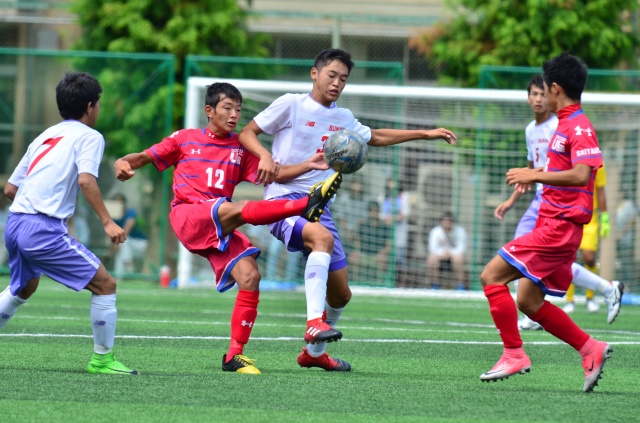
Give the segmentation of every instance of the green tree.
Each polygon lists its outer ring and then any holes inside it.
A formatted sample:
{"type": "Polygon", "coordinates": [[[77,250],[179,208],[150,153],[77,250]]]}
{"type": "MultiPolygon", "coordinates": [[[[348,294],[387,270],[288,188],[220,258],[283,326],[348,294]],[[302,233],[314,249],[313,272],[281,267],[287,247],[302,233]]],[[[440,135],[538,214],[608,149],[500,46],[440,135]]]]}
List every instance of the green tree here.
{"type": "Polygon", "coordinates": [[[441,82],[451,85],[477,86],[481,66],[486,65],[540,67],[545,60],[566,51],[581,57],[589,67],[596,68],[637,67],[636,52],[638,40],[634,26],[638,0],[446,0],[454,16],[445,22],[441,22],[428,31],[411,40],[411,45],[425,55],[438,69],[441,82]]]}
{"type": "MultiPolygon", "coordinates": [[[[175,0],[76,0],[74,8],[82,28],[82,34],[74,47],[79,50],[134,53],[169,53],[176,56],[175,83],[173,90],[174,105],[173,114],[173,129],[180,128],[184,113],[184,60],[189,54],[209,55],[266,57],[269,38],[260,34],[250,34],[246,29],[247,12],[239,6],[237,0],[214,0],[195,2],[175,0]]],[[[145,61],[135,62],[121,60],[111,62],[96,74],[105,91],[102,101],[104,111],[99,122],[99,128],[109,140],[109,153],[118,156],[137,150],[161,139],[149,139],[164,123],[165,105],[170,88],[158,76],[158,71],[145,61]]]]}

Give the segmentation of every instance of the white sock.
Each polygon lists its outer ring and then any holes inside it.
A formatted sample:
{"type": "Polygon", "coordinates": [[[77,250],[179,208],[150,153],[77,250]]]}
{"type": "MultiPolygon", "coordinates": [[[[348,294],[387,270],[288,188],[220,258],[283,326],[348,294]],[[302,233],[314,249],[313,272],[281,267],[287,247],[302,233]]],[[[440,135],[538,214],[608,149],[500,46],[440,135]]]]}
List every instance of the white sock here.
{"type": "Polygon", "coordinates": [[[311,252],[308,257],[305,270],[305,288],[307,307],[307,320],[310,320],[322,317],[325,307],[326,292],[327,288],[328,272],[331,258],[330,254],[323,252],[311,252]]]}
{"type": "Polygon", "coordinates": [[[574,285],[587,289],[591,289],[600,293],[606,297],[610,295],[613,288],[610,282],[596,274],[588,270],[579,264],[574,262],[572,265],[573,281],[574,285]]]}
{"type": "MultiPolygon", "coordinates": [[[[328,324],[334,329],[341,315],[344,310],[344,307],[338,308],[334,308],[325,303],[326,317],[326,323],[328,324]]],[[[314,344],[307,344],[307,353],[313,357],[319,357],[325,353],[327,342],[322,342],[314,344]]]]}
{"type": "Polygon", "coordinates": [[[90,304],[90,315],[92,326],[94,341],[94,352],[100,354],[106,354],[110,352],[114,344],[115,332],[117,315],[117,311],[115,306],[116,302],[116,294],[106,295],[98,295],[92,294],[90,304]]]}
{"type": "Polygon", "coordinates": [[[16,312],[18,308],[28,300],[26,300],[12,294],[8,286],[0,295],[0,329],[2,329],[5,325],[11,318],[16,312]]]}

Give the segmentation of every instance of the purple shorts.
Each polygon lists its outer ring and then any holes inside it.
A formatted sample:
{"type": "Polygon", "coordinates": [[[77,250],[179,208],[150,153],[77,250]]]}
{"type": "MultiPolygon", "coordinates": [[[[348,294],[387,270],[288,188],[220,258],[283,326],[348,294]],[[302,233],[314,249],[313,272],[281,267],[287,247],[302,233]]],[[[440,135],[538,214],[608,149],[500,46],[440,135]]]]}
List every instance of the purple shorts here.
{"type": "Polygon", "coordinates": [[[10,273],[10,287],[12,295],[16,295],[26,286],[26,282],[39,276],[43,273],[52,279],[68,287],[77,291],[84,289],[94,276],[100,264],[100,260],[83,245],[68,235],[68,228],[63,220],[40,214],[22,214],[10,213],[7,221],[5,233],[5,243],[8,253],[10,273]]]}
{"type": "MultiPolygon", "coordinates": [[[[303,226],[309,223],[306,219],[298,216],[284,219],[278,222],[269,225],[270,230],[274,237],[282,241],[290,252],[302,252],[306,258],[311,253],[304,246],[302,235],[303,226]]],[[[346,258],[336,226],[332,219],[332,216],[328,205],[320,219],[320,223],[330,231],[334,238],[334,247],[329,268],[330,272],[339,270],[346,267],[346,258]]],[[[306,196],[308,194],[297,193],[293,193],[283,196],[277,198],[280,199],[298,199],[306,196]]]]}
{"type": "Polygon", "coordinates": [[[541,203],[542,199],[542,190],[537,190],[535,196],[527,210],[525,212],[520,220],[515,233],[514,239],[518,238],[531,232],[534,228],[536,224],[541,203]]]}

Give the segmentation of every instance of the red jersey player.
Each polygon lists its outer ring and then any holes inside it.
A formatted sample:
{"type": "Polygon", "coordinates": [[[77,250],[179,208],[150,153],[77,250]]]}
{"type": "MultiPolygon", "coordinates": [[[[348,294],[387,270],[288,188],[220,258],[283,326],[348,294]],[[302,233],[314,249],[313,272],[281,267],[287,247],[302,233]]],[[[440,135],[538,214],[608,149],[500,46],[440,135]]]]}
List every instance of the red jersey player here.
{"type": "Polygon", "coordinates": [[[483,381],[500,380],[515,374],[528,372],[532,364],[523,349],[517,323],[517,309],[506,284],[519,277],[517,307],[548,332],[570,345],[581,354],[585,377],[583,391],[590,392],[598,384],[605,362],[613,350],[607,343],[595,340],[577,326],[562,309],[544,300],[545,295],[563,296],[571,283],[572,277],[571,265],[575,260],[582,236],[583,225],[590,221],[593,209],[593,195],[596,170],[602,166],[602,157],[594,129],[582,110],[580,101],[587,77],[587,68],[579,58],[564,53],[544,63],[543,70],[544,87],[550,110],[557,113],[559,120],[558,126],[549,143],[546,164],[543,171],[527,168],[509,169],[505,181],[523,193],[535,182],[544,185],[538,220],[533,231],[506,244],[486,266],[480,277],[490,306],[490,312],[504,344],[503,355],[493,368],[479,377],[483,381]]]}
{"type": "MultiPolygon", "coordinates": [[[[215,83],[207,87],[205,111],[208,117],[208,126],[202,129],[182,129],[142,152],[129,154],[115,162],[116,177],[123,182],[134,176],[134,170],[151,162],[160,172],[174,165],[173,198],[169,220],[177,237],[188,250],[208,259],[215,273],[218,292],[223,292],[238,283],[239,289],[231,319],[231,339],[229,351],[222,358],[222,370],[260,375],[252,360],[243,355],[243,347],[248,342],[257,314],[260,275],[256,261],[260,251],[252,245],[247,237],[235,229],[246,223],[257,225],[272,223],[288,217],[300,215],[312,221],[317,220],[329,200],[335,193],[342,179],[341,173],[334,173],[325,181],[313,186],[308,196],[295,200],[253,201],[230,202],[235,188],[242,181],[256,182],[259,159],[244,149],[233,132],[239,120],[241,112],[242,96],[236,87],[227,83],[215,83]]],[[[328,168],[322,154],[317,154],[302,163],[281,168],[278,175],[282,178],[296,177],[310,170],[324,170],[328,168]]]]}

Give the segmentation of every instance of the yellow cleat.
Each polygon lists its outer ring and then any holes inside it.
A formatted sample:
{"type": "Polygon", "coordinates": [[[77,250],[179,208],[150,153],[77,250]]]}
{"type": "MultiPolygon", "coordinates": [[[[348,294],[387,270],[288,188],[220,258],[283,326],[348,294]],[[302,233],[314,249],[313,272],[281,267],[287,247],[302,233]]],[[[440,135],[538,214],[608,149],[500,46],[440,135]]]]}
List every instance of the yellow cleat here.
{"type": "Polygon", "coordinates": [[[251,359],[243,355],[238,354],[233,357],[230,361],[226,362],[226,353],[222,358],[222,370],[225,371],[241,373],[246,374],[261,374],[260,370],[255,367],[254,364],[256,360],[251,359]]]}

